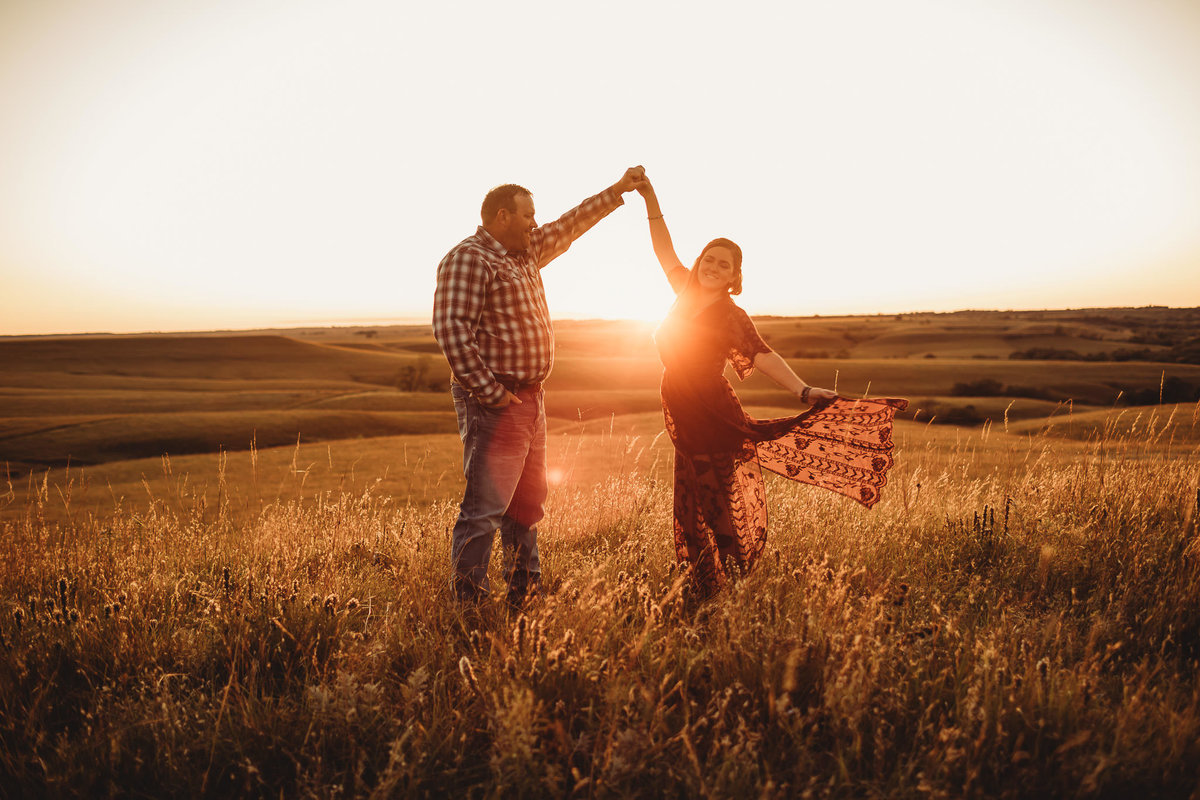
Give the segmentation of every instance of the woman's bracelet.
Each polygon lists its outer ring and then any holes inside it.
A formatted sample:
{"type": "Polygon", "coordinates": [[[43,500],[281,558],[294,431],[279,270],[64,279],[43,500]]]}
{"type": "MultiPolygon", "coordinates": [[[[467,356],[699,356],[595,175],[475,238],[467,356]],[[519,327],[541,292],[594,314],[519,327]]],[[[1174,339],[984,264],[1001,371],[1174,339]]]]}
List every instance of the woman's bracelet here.
{"type": "Polygon", "coordinates": [[[647,217],[648,221],[652,221],[664,218],[662,214],[659,214],[659,215],[651,217],[649,216],[647,217]]]}
{"type": "Polygon", "coordinates": [[[803,403],[809,403],[809,397],[812,387],[806,385],[800,394],[800,398],[803,403]]]}

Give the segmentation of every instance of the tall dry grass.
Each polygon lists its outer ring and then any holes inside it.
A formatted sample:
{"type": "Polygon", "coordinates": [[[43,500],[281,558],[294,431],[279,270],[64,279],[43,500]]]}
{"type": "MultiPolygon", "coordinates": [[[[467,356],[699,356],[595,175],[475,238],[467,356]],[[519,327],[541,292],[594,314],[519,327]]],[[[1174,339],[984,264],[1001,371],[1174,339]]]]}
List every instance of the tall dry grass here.
{"type": "Polygon", "coordinates": [[[577,447],[577,458],[605,462],[607,478],[555,488],[542,541],[547,593],[520,615],[495,602],[465,610],[450,602],[446,586],[452,502],[410,507],[369,491],[276,501],[249,517],[229,504],[236,493],[194,494],[176,477],[153,489],[153,501],[61,523],[49,508],[69,501],[69,487],[44,486],[17,520],[5,523],[0,568],[0,784],[9,795],[312,796],[1090,797],[1195,796],[1200,782],[1200,578],[1197,512],[1200,461],[1194,448],[1112,428],[1084,444],[985,430],[971,433],[908,428],[884,503],[868,513],[842,498],[779,480],[769,482],[771,533],[766,557],[728,592],[707,603],[692,598],[669,541],[670,488],[659,448],[614,434],[577,447]]]}

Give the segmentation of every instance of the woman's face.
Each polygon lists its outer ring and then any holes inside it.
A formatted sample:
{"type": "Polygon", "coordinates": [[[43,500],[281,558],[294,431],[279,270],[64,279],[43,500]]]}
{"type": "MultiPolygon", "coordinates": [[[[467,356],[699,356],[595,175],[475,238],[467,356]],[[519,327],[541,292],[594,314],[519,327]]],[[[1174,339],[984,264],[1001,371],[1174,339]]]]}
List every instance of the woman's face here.
{"type": "Polygon", "coordinates": [[[706,250],[699,261],[697,279],[703,288],[714,291],[726,291],[733,282],[736,275],[734,255],[729,248],[722,246],[715,246],[706,250]]]}

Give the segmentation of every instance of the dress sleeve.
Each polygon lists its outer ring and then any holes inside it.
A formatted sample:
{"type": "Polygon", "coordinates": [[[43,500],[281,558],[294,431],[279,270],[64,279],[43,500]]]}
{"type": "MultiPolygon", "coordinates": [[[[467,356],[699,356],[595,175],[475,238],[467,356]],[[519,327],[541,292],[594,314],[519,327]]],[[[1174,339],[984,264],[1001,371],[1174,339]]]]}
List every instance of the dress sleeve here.
{"type": "Polygon", "coordinates": [[[747,378],[754,372],[754,359],[758,354],[772,351],[759,334],[753,322],[743,309],[731,304],[729,316],[729,325],[730,343],[727,357],[741,381],[747,378]]]}

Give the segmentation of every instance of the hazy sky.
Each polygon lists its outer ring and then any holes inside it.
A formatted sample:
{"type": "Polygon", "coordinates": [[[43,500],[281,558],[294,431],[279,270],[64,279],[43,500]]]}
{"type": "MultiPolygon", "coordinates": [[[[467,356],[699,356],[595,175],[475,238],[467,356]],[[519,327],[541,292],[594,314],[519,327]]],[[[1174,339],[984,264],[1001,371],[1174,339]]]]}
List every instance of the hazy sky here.
{"type": "MultiPolygon", "coordinates": [[[[307,2],[300,0],[125,1],[0,0],[0,333],[178,330],[429,316],[436,264],[451,246],[474,231],[483,194],[496,183],[518,182],[531,188],[543,223],[616,180],[627,165],[644,164],[655,183],[680,254],[688,262],[710,237],[730,236],[746,251],[744,306],[753,313],[811,314],[1200,303],[1200,3],[1189,0],[896,0],[755,2],[307,2]]],[[[671,298],[651,253],[641,198],[628,194],[627,202],[544,273],[552,310],[558,315],[658,318],[671,298]]]]}

